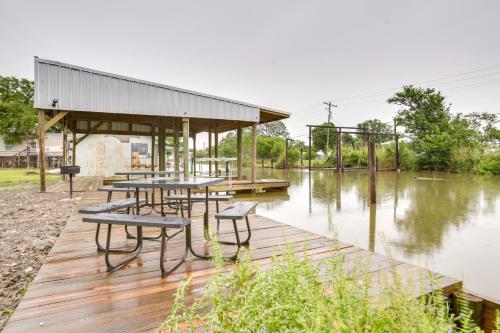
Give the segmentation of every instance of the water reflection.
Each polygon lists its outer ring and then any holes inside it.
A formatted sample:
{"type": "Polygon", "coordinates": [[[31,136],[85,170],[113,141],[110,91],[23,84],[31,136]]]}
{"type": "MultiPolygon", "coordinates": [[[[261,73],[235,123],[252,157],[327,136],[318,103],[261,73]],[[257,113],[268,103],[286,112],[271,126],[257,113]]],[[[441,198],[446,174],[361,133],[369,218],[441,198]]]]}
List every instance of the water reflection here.
{"type": "Polygon", "coordinates": [[[414,177],[433,177],[428,174],[404,172],[379,172],[377,176],[377,205],[369,206],[368,185],[368,175],[365,171],[338,173],[331,171],[316,171],[312,172],[291,170],[285,171],[265,169],[260,171],[259,178],[289,179],[291,185],[286,196],[281,192],[272,192],[255,198],[264,202],[258,206],[258,213],[288,224],[327,236],[337,233],[340,240],[357,245],[375,252],[384,253],[384,247],[389,246],[395,258],[423,265],[445,274],[461,278],[480,291],[488,285],[496,285],[482,291],[491,295],[493,288],[496,297],[500,297],[500,284],[496,283],[500,275],[500,265],[492,265],[500,252],[500,242],[496,241],[500,233],[500,177],[486,177],[470,175],[439,174],[445,181],[419,180],[414,177]]]}

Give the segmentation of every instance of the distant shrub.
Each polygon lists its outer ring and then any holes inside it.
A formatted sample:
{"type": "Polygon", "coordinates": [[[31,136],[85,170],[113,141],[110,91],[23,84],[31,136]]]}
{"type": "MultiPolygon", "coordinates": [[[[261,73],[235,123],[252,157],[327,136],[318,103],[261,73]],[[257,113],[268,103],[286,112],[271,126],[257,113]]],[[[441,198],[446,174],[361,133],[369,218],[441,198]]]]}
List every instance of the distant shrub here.
{"type": "Polygon", "coordinates": [[[482,158],[479,162],[475,168],[475,171],[480,174],[496,175],[500,175],[500,155],[496,154],[494,155],[487,155],[482,158]]]}

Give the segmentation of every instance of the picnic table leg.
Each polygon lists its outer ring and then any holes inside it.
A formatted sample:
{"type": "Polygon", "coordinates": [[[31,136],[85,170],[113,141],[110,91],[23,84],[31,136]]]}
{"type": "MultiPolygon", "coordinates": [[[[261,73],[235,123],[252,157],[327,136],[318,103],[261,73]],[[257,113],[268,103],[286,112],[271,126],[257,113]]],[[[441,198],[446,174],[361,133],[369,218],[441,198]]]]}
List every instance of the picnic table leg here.
{"type": "MultiPolygon", "coordinates": [[[[186,239],[188,242],[188,247],[190,252],[196,257],[202,259],[213,259],[214,257],[209,255],[205,255],[199,254],[193,249],[192,244],[192,236],[191,223],[186,228],[186,239]]],[[[231,260],[236,260],[239,254],[240,244],[238,250],[233,256],[229,257],[225,257],[224,259],[231,260]]],[[[187,189],[188,203],[188,207],[192,206],[191,205],[191,189],[187,189]]],[[[206,196],[207,194],[206,203],[206,216],[208,216],[208,187],[206,187],[206,196]]],[[[207,222],[206,229],[204,224],[204,232],[206,231],[208,234],[208,222],[206,219],[203,223],[207,222]]],[[[188,209],[188,219],[192,220],[191,219],[191,209],[188,209]]],[[[239,245],[239,237],[237,234],[237,241],[239,245]]],[[[234,225],[236,229],[236,224],[234,224],[234,225]]],[[[234,230],[237,232],[237,229],[234,230]]]]}
{"type": "Polygon", "coordinates": [[[180,259],[168,269],[165,269],[164,263],[164,259],[166,250],[166,241],[167,235],[166,228],[162,228],[161,231],[161,237],[162,235],[161,242],[160,261],[161,277],[163,278],[167,276],[185,261],[186,258],[188,253],[188,233],[186,232],[185,244],[185,248],[184,253],[180,259]]]}
{"type": "Polygon", "coordinates": [[[251,236],[251,230],[248,218],[248,216],[245,216],[245,218],[247,229],[247,238],[243,241],[241,242],[239,238],[239,233],[237,228],[236,227],[236,222],[237,221],[233,220],[233,223],[235,230],[237,242],[222,241],[218,241],[219,243],[229,245],[237,245],[238,247],[238,252],[241,245],[249,245],[249,243],[251,236]]]}
{"type": "Polygon", "coordinates": [[[205,204],[204,223],[203,227],[204,229],[204,236],[206,240],[210,240],[209,233],[208,217],[209,213],[209,206],[208,195],[209,197],[208,190],[208,186],[206,186],[205,189],[205,204]]]}
{"type": "Polygon", "coordinates": [[[107,268],[107,272],[111,272],[125,265],[134,260],[138,257],[141,252],[142,248],[142,227],[137,225],[137,243],[136,248],[132,251],[126,253],[134,253],[134,255],[130,257],[123,259],[114,265],[110,263],[109,256],[110,253],[116,252],[116,250],[110,249],[111,237],[111,233],[112,225],[108,223],[108,228],[106,245],[105,252],[105,261],[107,268]]]}

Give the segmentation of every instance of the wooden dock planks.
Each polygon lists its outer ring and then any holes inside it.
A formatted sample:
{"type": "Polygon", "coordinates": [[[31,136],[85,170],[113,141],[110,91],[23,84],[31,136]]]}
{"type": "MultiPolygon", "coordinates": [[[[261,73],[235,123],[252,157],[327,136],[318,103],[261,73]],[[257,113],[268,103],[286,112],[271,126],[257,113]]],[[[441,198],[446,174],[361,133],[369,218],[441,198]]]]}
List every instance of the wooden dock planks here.
{"type": "MultiPolygon", "coordinates": [[[[163,280],[160,276],[159,265],[159,241],[146,241],[140,260],[132,263],[124,269],[111,273],[106,272],[103,255],[96,252],[94,241],[94,225],[81,222],[81,216],[75,210],[41,269],[4,330],[5,333],[28,332],[34,331],[41,332],[143,332],[154,331],[169,313],[179,283],[189,277],[193,278],[190,296],[199,295],[203,287],[215,273],[210,261],[196,260],[191,257],[172,274],[163,280]]],[[[251,257],[263,267],[269,267],[273,253],[278,253],[287,243],[301,254],[306,246],[308,254],[317,261],[335,254],[329,239],[259,216],[254,215],[249,218],[253,229],[251,244],[251,257]]],[[[393,266],[404,276],[418,277],[426,270],[342,243],[339,250],[346,255],[346,266],[352,265],[356,258],[370,258],[370,270],[375,280],[388,273],[393,266]]],[[[203,203],[194,204],[193,221],[194,247],[200,251],[208,248],[202,233],[203,203]]],[[[78,206],[82,207],[105,201],[105,193],[96,191],[91,181],[82,181],[77,185],[95,190],[83,193],[78,206]]],[[[176,237],[168,243],[167,257],[173,257],[182,253],[183,237],[176,237]]],[[[454,291],[460,286],[460,282],[444,276],[439,287],[447,293],[454,291]]],[[[112,239],[116,245],[133,244],[133,240],[126,241],[122,228],[115,228],[112,239]]],[[[231,224],[221,220],[221,239],[234,237],[231,224]]],[[[147,235],[155,235],[157,230],[146,230],[147,235]]],[[[225,252],[231,253],[233,247],[226,247],[225,252]]],[[[115,199],[121,198],[125,194],[118,194],[115,199]]]]}

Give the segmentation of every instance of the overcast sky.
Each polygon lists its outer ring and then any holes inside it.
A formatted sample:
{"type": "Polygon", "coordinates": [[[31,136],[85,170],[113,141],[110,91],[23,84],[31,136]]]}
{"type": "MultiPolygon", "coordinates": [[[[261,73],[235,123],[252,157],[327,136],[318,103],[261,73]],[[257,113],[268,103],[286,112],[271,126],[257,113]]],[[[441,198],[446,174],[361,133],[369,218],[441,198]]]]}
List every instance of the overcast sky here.
{"type": "Polygon", "coordinates": [[[55,60],[249,102],[291,112],[293,117],[286,122],[293,138],[305,139],[306,125],[326,121],[327,112],[321,102],[331,100],[338,105],[333,114],[333,122],[345,126],[351,126],[365,119],[378,118],[390,122],[396,109],[384,101],[401,85],[413,83],[440,88],[452,104],[453,112],[500,112],[500,0],[394,1],[289,1],[128,1],[44,1],[0,0],[0,75],[12,75],[33,79],[33,56],[55,60]]]}

